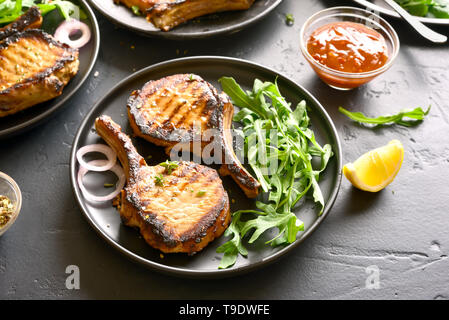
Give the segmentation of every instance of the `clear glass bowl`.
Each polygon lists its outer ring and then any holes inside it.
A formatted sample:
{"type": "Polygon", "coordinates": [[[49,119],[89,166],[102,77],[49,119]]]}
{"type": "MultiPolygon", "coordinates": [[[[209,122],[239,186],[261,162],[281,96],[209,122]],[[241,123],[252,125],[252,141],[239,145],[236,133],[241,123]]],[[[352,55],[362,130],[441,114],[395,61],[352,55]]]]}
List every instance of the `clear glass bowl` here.
{"type": "Polygon", "coordinates": [[[320,11],[311,16],[303,25],[300,32],[300,40],[301,52],[319,77],[326,83],[333,88],[341,90],[349,90],[362,85],[370,81],[390,68],[398,54],[400,46],[399,38],[391,25],[381,17],[369,11],[353,7],[335,7],[320,11]],[[307,49],[307,42],[312,32],[324,25],[335,22],[343,22],[343,21],[363,24],[373,29],[381,34],[386,40],[389,58],[386,64],[375,70],[367,72],[358,73],[354,73],[339,71],[328,67],[315,60],[310,54],[307,49]]]}
{"type": "Polygon", "coordinates": [[[20,189],[15,181],[9,176],[4,173],[0,172],[0,195],[4,195],[10,199],[14,207],[14,211],[12,215],[10,220],[2,227],[0,227],[0,236],[8,230],[13,224],[17,218],[20,212],[21,208],[22,201],[22,197],[20,189]]]}

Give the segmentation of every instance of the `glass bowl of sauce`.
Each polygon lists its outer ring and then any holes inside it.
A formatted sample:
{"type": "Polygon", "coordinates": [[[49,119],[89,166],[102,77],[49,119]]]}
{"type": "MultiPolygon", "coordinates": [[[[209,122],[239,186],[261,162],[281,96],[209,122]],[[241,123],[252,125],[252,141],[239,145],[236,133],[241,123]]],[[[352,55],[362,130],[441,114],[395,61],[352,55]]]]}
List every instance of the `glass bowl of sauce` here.
{"type": "Polygon", "coordinates": [[[398,36],[393,28],[382,18],[369,11],[352,7],[335,7],[323,10],[313,15],[306,21],[301,30],[300,37],[301,52],[319,77],[332,88],[343,90],[349,90],[367,83],[390,68],[398,53],[400,45],[398,36]]]}
{"type": "Polygon", "coordinates": [[[0,236],[8,230],[12,225],[15,221],[21,209],[22,197],[20,189],[15,181],[9,176],[4,173],[0,172],[0,236]]]}

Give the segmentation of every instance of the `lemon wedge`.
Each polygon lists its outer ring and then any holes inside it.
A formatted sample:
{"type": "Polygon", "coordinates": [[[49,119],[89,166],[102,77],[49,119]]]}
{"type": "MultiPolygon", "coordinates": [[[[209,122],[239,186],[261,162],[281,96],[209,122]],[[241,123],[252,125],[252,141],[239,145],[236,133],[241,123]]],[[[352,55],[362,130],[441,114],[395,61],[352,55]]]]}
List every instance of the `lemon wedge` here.
{"type": "Polygon", "coordinates": [[[392,140],[386,145],[368,152],[359,157],[355,162],[346,164],[343,168],[343,172],[346,177],[352,184],[354,186],[362,190],[372,192],[377,192],[383,189],[393,181],[400,169],[403,161],[404,151],[402,143],[397,140],[392,140]]]}

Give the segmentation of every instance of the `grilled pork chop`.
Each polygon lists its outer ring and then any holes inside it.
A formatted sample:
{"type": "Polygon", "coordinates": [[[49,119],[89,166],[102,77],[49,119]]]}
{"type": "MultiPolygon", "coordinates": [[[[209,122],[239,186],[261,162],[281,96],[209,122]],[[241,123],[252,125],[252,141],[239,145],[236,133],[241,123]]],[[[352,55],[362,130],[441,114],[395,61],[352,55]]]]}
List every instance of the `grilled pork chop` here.
{"type": "Polygon", "coordinates": [[[17,32],[3,40],[0,44],[0,117],[12,114],[60,95],[66,84],[77,74],[79,66],[78,50],[56,41],[52,36],[39,29],[30,29],[23,32],[17,32]]]}
{"type": "Polygon", "coordinates": [[[228,196],[216,171],[210,168],[191,162],[178,162],[176,167],[148,166],[143,158],[139,155],[128,136],[122,132],[120,126],[113,122],[110,117],[104,115],[96,119],[95,126],[97,132],[115,151],[126,173],[127,183],[120,196],[119,212],[123,222],[129,226],[139,228],[142,235],[149,245],[166,253],[182,252],[191,254],[201,250],[210,242],[221,235],[227,227],[231,219],[228,196]]]}
{"type": "Polygon", "coordinates": [[[241,10],[245,10],[250,8],[254,1],[255,0],[115,0],[116,3],[121,2],[131,8],[136,6],[143,12],[147,14],[147,20],[151,21],[156,27],[164,31],[168,31],[173,28],[187,21],[203,15],[219,12],[241,10]]]}
{"type": "MultiPolygon", "coordinates": [[[[232,138],[230,130],[234,111],[234,107],[225,93],[218,94],[216,89],[210,84],[197,75],[187,74],[177,74],[146,83],[143,88],[132,93],[127,104],[130,123],[135,134],[157,145],[166,147],[167,153],[175,146],[188,145],[189,149],[201,157],[202,151],[211,143],[219,144],[221,151],[221,161],[220,175],[230,175],[242,189],[249,198],[253,198],[258,195],[260,184],[241,164],[234,152],[232,142],[232,138]],[[220,136],[211,137],[205,134],[196,134],[200,128],[202,133],[214,128],[220,136]],[[194,150],[194,141],[200,141],[201,150],[194,150]]],[[[217,155],[213,155],[216,160],[217,155]]]]}
{"type": "Polygon", "coordinates": [[[25,13],[18,18],[13,22],[1,28],[0,29],[0,41],[14,34],[15,33],[24,31],[28,29],[37,29],[41,27],[43,19],[40,11],[38,7],[33,6],[25,13]]]}

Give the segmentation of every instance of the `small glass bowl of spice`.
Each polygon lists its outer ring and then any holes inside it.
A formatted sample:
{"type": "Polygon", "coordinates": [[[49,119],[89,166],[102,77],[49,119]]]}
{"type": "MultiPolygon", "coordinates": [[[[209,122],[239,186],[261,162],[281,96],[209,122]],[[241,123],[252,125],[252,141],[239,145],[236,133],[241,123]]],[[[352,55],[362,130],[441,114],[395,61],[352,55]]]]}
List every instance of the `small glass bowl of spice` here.
{"type": "Polygon", "coordinates": [[[21,192],[16,182],[9,176],[1,172],[0,173],[0,236],[8,230],[15,221],[20,212],[22,200],[21,192]]]}
{"type": "Polygon", "coordinates": [[[300,40],[301,52],[317,74],[323,81],[333,88],[343,90],[349,90],[367,83],[390,68],[398,54],[400,45],[398,36],[390,24],[382,18],[369,11],[352,7],[336,7],[323,10],[311,16],[305,23],[300,32],[300,40]]]}

